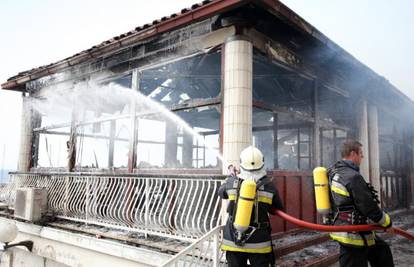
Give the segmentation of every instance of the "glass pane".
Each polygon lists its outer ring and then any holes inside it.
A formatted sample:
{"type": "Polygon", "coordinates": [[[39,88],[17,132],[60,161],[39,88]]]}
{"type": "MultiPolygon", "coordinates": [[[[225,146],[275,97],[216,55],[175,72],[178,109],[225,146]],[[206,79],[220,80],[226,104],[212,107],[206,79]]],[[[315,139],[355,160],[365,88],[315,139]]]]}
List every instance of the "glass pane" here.
{"type": "Polygon", "coordinates": [[[129,145],[129,142],[127,141],[115,141],[114,146],[114,158],[113,167],[120,168],[126,168],[128,165],[129,145]]]}
{"type": "Polygon", "coordinates": [[[108,140],[94,138],[92,137],[78,137],[78,148],[77,163],[77,167],[84,168],[108,168],[108,147],[109,143],[108,140]]]}
{"type": "Polygon", "coordinates": [[[322,138],[321,142],[322,152],[322,165],[326,167],[328,167],[332,165],[335,161],[336,160],[336,156],[334,152],[334,131],[332,130],[322,130],[322,138]]]}
{"type": "Polygon", "coordinates": [[[140,168],[148,168],[163,167],[164,165],[165,145],[163,144],[158,144],[143,142],[139,142],[138,144],[137,157],[138,161],[137,167],[140,168]]]}
{"type": "Polygon", "coordinates": [[[81,126],[77,128],[77,145],[76,166],[82,168],[108,168],[109,153],[110,133],[110,122],[101,122],[98,124],[90,124],[81,126]]]}
{"type": "Polygon", "coordinates": [[[301,158],[300,161],[300,169],[303,170],[308,170],[312,169],[310,167],[310,162],[309,158],[301,158]]]}
{"type": "Polygon", "coordinates": [[[274,157],[273,134],[273,124],[274,120],[273,116],[273,112],[257,108],[253,108],[253,142],[256,147],[263,153],[265,160],[265,169],[274,169],[274,157]]]}
{"type": "Polygon", "coordinates": [[[278,161],[280,169],[293,170],[298,170],[298,150],[297,152],[298,145],[298,141],[297,139],[298,133],[297,129],[292,129],[288,130],[278,130],[278,161]]]}
{"type": "Polygon", "coordinates": [[[128,166],[129,143],[131,136],[131,122],[130,118],[120,119],[116,120],[115,125],[115,130],[114,139],[115,137],[113,156],[113,167],[120,168],[122,167],[125,168],[128,166]]]}
{"type": "Polygon", "coordinates": [[[303,157],[308,157],[310,155],[310,151],[309,144],[305,143],[301,143],[300,146],[300,156],[303,157]]]}
{"type": "Polygon", "coordinates": [[[256,147],[262,152],[265,160],[265,168],[268,169],[273,169],[274,167],[274,160],[273,139],[273,131],[254,131],[253,134],[255,142],[256,147]]]}
{"type": "Polygon", "coordinates": [[[54,129],[55,134],[46,134],[43,133],[39,134],[38,157],[37,167],[45,167],[62,168],[66,168],[68,164],[68,152],[67,143],[69,139],[70,128],[68,127],[62,128],[54,129]],[[57,135],[56,133],[61,133],[57,135]]]}

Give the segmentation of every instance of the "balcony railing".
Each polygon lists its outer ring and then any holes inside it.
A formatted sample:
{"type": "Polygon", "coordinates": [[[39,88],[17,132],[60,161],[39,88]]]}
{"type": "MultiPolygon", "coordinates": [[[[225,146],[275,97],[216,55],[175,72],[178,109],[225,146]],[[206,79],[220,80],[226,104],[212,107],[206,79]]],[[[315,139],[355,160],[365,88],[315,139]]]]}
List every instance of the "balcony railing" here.
{"type": "Polygon", "coordinates": [[[48,210],[59,218],[142,233],[176,238],[184,240],[193,240],[201,237],[219,225],[219,217],[221,206],[217,193],[224,177],[218,176],[208,176],[184,175],[176,176],[134,175],[102,175],[83,173],[48,173],[44,174],[30,173],[10,173],[10,182],[0,189],[0,201],[8,203],[12,207],[14,202],[16,189],[20,187],[42,187],[47,189],[48,195],[48,210]]]}
{"type": "Polygon", "coordinates": [[[202,266],[209,267],[223,267],[227,266],[224,252],[220,249],[220,245],[222,241],[222,232],[223,226],[217,226],[208,233],[199,239],[198,240],[163,264],[162,263],[161,267],[171,267],[175,266],[180,267],[202,266]]]}

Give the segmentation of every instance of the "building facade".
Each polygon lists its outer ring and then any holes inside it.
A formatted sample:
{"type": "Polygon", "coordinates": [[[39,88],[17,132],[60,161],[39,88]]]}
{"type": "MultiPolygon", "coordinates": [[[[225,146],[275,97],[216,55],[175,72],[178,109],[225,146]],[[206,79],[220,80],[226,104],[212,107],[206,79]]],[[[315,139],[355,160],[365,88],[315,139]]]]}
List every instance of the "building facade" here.
{"type": "MultiPolygon", "coordinates": [[[[313,198],[313,184],[310,171],[317,166],[328,166],[340,158],[340,145],[346,138],[354,138],[362,142],[365,156],[361,171],[364,177],[378,189],[383,207],[390,210],[410,206],[413,194],[414,134],[412,114],[414,103],[383,78],[361,63],[277,0],[244,1],[238,0],[218,0],[203,2],[181,12],[140,27],[58,62],[20,73],[1,85],[3,89],[21,92],[23,96],[22,128],[18,170],[22,173],[87,173],[111,175],[158,175],[162,174],[213,175],[226,174],[228,164],[238,164],[240,151],[252,143],[265,154],[265,165],[281,193],[288,214],[310,221],[317,221],[313,198]]],[[[273,231],[284,231],[295,227],[278,219],[273,219],[273,231]]]]}

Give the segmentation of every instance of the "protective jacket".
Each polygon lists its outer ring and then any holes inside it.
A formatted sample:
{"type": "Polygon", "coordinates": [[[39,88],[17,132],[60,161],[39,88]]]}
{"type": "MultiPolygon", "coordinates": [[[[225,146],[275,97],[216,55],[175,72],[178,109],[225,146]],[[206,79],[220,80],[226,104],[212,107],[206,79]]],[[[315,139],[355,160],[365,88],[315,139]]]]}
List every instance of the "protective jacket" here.
{"type": "MultiPolygon", "coordinates": [[[[379,207],[376,195],[372,187],[366,182],[359,172],[359,167],[351,161],[346,160],[342,160],[335,163],[328,171],[329,181],[334,214],[334,225],[348,225],[365,224],[373,222],[385,227],[391,227],[391,222],[389,215],[382,211],[379,207]]],[[[375,245],[375,234],[371,231],[366,232],[355,232],[331,233],[331,238],[339,242],[344,245],[356,247],[369,246],[375,245]]]]}
{"type": "Polygon", "coordinates": [[[228,199],[229,203],[227,209],[229,216],[224,229],[223,238],[222,250],[249,253],[268,253],[272,252],[271,237],[271,230],[269,216],[268,214],[275,214],[275,209],[282,209],[283,207],[277,191],[270,178],[264,176],[257,181],[257,185],[258,185],[250,223],[250,226],[257,228],[243,246],[236,245],[234,235],[233,221],[236,207],[235,203],[237,198],[240,185],[243,180],[235,176],[229,176],[219,190],[219,196],[223,199],[228,199]]]}

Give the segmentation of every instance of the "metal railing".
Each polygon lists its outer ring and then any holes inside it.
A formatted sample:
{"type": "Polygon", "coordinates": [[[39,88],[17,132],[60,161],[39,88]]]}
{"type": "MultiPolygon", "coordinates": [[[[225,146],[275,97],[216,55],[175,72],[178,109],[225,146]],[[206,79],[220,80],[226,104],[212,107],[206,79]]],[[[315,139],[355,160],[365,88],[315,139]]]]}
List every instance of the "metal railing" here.
{"type": "Polygon", "coordinates": [[[224,177],[186,175],[174,176],[136,175],[103,175],[83,173],[49,173],[45,174],[29,173],[10,173],[10,183],[0,189],[0,201],[5,202],[12,206],[14,202],[16,189],[20,187],[43,187],[47,189],[48,195],[48,208],[56,217],[76,221],[142,233],[193,241],[207,233],[218,225],[221,206],[217,193],[224,177]]]}
{"type": "Polygon", "coordinates": [[[223,226],[217,226],[208,233],[202,237],[182,251],[161,265],[161,267],[166,267],[175,266],[179,267],[194,266],[201,266],[212,267],[227,266],[225,261],[224,252],[220,250],[220,245],[222,238],[222,232],[223,226]]]}

